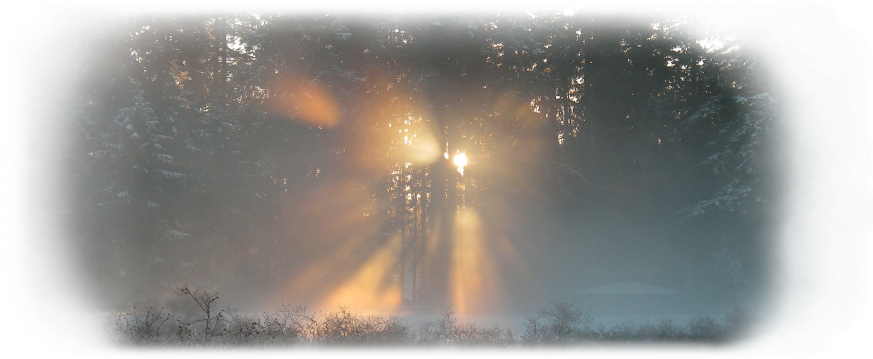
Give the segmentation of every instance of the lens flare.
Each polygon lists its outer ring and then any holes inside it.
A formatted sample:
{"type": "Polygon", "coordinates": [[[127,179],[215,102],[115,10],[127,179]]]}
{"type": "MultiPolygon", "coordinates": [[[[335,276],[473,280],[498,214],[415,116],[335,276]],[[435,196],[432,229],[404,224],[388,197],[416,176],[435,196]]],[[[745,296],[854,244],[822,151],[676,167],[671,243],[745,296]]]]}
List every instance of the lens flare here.
{"type": "Polygon", "coordinates": [[[274,82],[270,90],[274,97],[269,103],[272,110],[290,119],[316,126],[332,127],[339,122],[339,110],[336,102],[328,87],[322,84],[293,77],[287,77],[274,82]]]}
{"type": "Polygon", "coordinates": [[[392,105],[402,107],[405,113],[399,116],[387,116],[380,112],[360,114],[360,118],[356,119],[356,129],[341,134],[346,151],[344,167],[372,176],[379,176],[388,168],[401,164],[407,165],[406,167],[422,168],[437,161],[442,151],[438,139],[438,131],[429,119],[429,113],[425,107],[397,100],[392,105]]]}
{"type": "Polygon", "coordinates": [[[404,147],[402,151],[401,160],[404,162],[409,162],[418,165],[427,165],[433,163],[439,158],[440,150],[436,135],[436,131],[420,118],[411,118],[407,125],[407,132],[412,136],[404,141],[404,147]]]}

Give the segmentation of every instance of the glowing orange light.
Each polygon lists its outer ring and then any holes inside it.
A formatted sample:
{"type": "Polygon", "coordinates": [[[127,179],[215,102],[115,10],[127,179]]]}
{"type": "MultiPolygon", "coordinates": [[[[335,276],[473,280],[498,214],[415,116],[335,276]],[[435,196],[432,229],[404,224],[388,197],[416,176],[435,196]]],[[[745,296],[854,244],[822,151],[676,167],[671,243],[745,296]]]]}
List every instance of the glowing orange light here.
{"type": "Polygon", "coordinates": [[[391,245],[382,248],[371,256],[367,260],[358,270],[355,274],[330,293],[319,303],[319,307],[326,309],[331,309],[337,306],[346,306],[366,314],[373,314],[394,311],[402,304],[402,294],[398,285],[390,279],[393,268],[392,259],[396,257],[396,253],[400,238],[396,237],[391,245]]]}
{"type": "Polygon", "coordinates": [[[500,298],[498,278],[494,266],[495,262],[489,251],[484,230],[480,216],[475,210],[467,209],[457,215],[454,230],[454,239],[452,251],[451,286],[451,297],[455,306],[456,313],[461,317],[500,305],[500,298]]]}
{"type": "Polygon", "coordinates": [[[439,156],[439,145],[433,129],[429,126],[419,119],[419,120],[413,123],[409,123],[407,130],[414,135],[410,138],[408,135],[404,137],[405,150],[402,160],[413,163],[425,165],[435,162],[439,156]]]}
{"type": "Polygon", "coordinates": [[[273,109],[290,118],[313,125],[330,127],[337,124],[339,119],[339,110],[331,93],[321,84],[294,78],[277,81],[270,90],[274,93],[282,94],[272,105],[273,109]]]}

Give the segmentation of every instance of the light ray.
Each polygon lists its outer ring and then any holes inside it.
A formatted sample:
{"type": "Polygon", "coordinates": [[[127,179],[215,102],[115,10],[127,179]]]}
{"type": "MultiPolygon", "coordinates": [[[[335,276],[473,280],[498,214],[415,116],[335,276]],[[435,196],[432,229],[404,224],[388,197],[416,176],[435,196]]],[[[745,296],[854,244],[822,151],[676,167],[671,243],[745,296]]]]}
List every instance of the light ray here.
{"type": "Polygon", "coordinates": [[[388,245],[386,245],[371,255],[352,277],[342,283],[320,301],[319,307],[326,310],[342,306],[346,306],[363,314],[376,314],[395,311],[402,303],[402,293],[396,281],[391,278],[393,264],[400,246],[400,236],[395,236],[388,245]]]}
{"type": "Polygon", "coordinates": [[[468,208],[458,214],[455,225],[452,251],[450,287],[452,302],[457,315],[461,317],[498,308],[501,304],[499,279],[495,272],[494,261],[489,251],[481,218],[476,210],[468,208]]]}

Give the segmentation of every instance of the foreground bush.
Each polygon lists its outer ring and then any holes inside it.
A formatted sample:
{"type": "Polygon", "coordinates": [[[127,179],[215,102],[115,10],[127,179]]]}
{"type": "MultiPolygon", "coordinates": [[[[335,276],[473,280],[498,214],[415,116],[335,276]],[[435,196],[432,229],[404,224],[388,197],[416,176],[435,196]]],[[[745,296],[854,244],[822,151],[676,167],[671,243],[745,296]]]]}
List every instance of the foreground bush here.
{"type": "Polygon", "coordinates": [[[319,316],[306,317],[306,321],[301,328],[302,337],[309,343],[331,345],[399,345],[408,344],[412,338],[409,328],[401,322],[399,318],[395,316],[368,315],[364,316],[353,313],[346,307],[340,307],[338,311],[319,316]]]}
{"type": "Polygon", "coordinates": [[[415,342],[422,345],[477,346],[504,346],[516,344],[518,342],[511,330],[504,330],[496,327],[490,328],[480,327],[471,323],[462,323],[453,317],[451,310],[447,310],[445,314],[440,320],[433,322],[426,322],[422,324],[419,336],[415,342]]]}
{"type": "Polygon", "coordinates": [[[123,313],[117,314],[115,326],[115,330],[121,343],[138,345],[149,344],[154,344],[159,342],[170,336],[172,329],[171,327],[175,321],[171,321],[171,314],[164,312],[163,308],[149,308],[144,311],[138,309],[134,307],[131,311],[123,313]]]}
{"type": "Polygon", "coordinates": [[[525,318],[525,332],[522,338],[524,344],[564,344],[598,338],[592,328],[594,319],[590,314],[590,309],[586,310],[577,309],[571,303],[559,302],[554,304],[554,308],[544,308],[534,315],[530,315],[525,318]]]}
{"type": "Polygon", "coordinates": [[[121,344],[142,346],[163,345],[217,345],[240,346],[252,345],[397,346],[417,345],[432,346],[496,346],[503,347],[517,345],[569,345],[604,342],[694,342],[717,343],[738,339],[760,319],[739,306],[719,320],[709,316],[696,317],[685,328],[674,323],[672,319],[664,319],[657,323],[635,321],[627,321],[608,329],[602,324],[596,327],[589,310],[578,309],[569,303],[559,302],[525,318],[525,331],[519,338],[509,329],[479,327],[475,324],[459,322],[448,309],[440,320],[421,323],[417,332],[394,315],[360,315],[343,306],[332,312],[309,314],[304,307],[292,307],[285,305],[273,312],[254,317],[228,310],[214,311],[212,305],[218,298],[217,293],[183,288],[179,291],[196,304],[197,312],[185,315],[160,308],[134,309],[117,315],[114,328],[117,339],[121,344]]]}

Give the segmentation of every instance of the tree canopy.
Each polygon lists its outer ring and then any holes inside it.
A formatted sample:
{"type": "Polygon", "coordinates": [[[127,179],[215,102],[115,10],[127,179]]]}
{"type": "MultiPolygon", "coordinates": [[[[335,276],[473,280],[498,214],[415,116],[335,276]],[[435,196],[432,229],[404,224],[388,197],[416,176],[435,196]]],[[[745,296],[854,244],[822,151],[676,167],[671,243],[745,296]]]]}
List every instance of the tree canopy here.
{"type": "MultiPolygon", "coordinates": [[[[504,290],[529,285],[552,291],[598,283],[596,278],[614,275],[702,293],[711,288],[740,297],[774,285],[784,276],[807,267],[820,245],[817,220],[831,199],[821,193],[834,158],[818,122],[822,104],[814,88],[799,75],[790,56],[764,38],[731,27],[718,6],[611,9],[578,7],[248,7],[230,8],[71,8],[47,25],[56,30],[37,37],[17,64],[23,81],[20,109],[22,160],[19,204],[31,247],[43,253],[37,261],[65,266],[60,277],[40,279],[48,284],[84,285],[100,293],[119,286],[157,288],[193,282],[276,294],[359,300],[395,306],[407,303],[489,305],[469,294],[504,280],[504,290]],[[566,262],[561,271],[538,269],[537,263],[566,262]],[[369,298],[354,289],[358,281],[378,292],[369,298]]],[[[804,291],[795,285],[783,297],[804,291]]]]}

